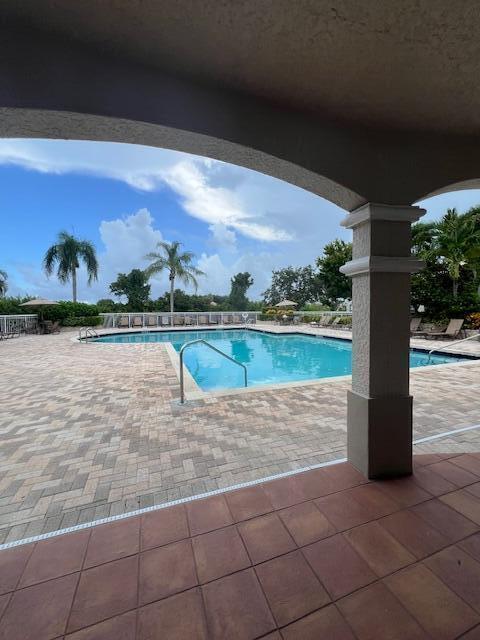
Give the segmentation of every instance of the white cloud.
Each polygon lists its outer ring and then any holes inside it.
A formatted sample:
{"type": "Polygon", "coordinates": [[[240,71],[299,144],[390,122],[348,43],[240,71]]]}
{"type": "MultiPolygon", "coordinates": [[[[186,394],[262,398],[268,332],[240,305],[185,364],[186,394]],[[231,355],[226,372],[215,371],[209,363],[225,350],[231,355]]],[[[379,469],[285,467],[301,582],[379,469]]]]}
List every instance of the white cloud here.
{"type": "Polygon", "coordinates": [[[237,245],[237,238],[235,232],[220,222],[209,226],[209,229],[211,233],[211,238],[209,239],[209,243],[220,250],[226,250],[232,252],[236,251],[237,245]]]}
{"type": "Polygon", "coordinates": [[[263,241],[280,242],[291,240],[293,235],[273,223],[264,224],[261,210],[253,212],[236,194],[235,187],[242,178],[238,175],[232,180],[226,164],[215,160],[199,158],[178,152],[126,144],[73,141],[23,140],[8,140],[0,140],[0,165],[16,165],[43,173],[65,174],[73,172],[100,176],[122,181],[134,188],[143,191],[155,191],[166,184],[179,195],[184,210],[190,215],[212,225],[221,224],[238,231],[248,237],[263,241]]]}

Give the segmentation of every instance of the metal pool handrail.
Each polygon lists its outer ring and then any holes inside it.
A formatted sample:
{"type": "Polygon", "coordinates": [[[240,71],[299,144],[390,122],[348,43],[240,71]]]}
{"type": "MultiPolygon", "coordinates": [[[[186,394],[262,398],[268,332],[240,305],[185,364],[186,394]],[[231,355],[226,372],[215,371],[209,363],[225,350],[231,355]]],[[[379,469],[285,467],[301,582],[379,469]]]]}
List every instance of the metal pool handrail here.
{"type": "Polygon", "coordinates": [[[434,352],[436,353],[445,349],[449,347],[451,347],[457,344],[462,343],[471,339],[479,339],[480,341],[480,334],[474,334],[462,339],[444,345],[438,348],[436,347],[432,348],[428,353],[428,358],[427,362],[430,362],[432,353],[434,352]]]}
{"type": "Polygon", "coordinates": [[[81,327],[79,331],[79,341],[82,341],[82,333],[85,332],[84,341],[86,344],[88,341],[88,337],[94,338],[92,337],[99,338],[98,334],[95,329],[93,329],[90,327],[81,327]]]}
{"type": "Polygon", "coordinates": [[[213,350],[226,358],[232,362],[242,367],[244,371],[244,386],[247,387],[247,369],[244,364],[239,362],[222,351],[215,347],[204,339],[196,339],[188,342],[182,346],[179,353],[180,361],[180,403],[185,404],[184,382],[184,374],[183,355],[185,350],[189,347],[195,344],[202,343],[213,350]]]}

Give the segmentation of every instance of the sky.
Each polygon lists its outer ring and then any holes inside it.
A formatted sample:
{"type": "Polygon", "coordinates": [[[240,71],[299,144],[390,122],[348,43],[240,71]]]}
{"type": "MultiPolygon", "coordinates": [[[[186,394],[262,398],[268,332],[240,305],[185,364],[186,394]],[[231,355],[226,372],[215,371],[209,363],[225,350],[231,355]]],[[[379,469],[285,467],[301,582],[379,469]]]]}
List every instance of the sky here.
{"type": "MultiPolygon", "coordinates": [[[[281,181],[250,170],[213,160],[173,151],[129,144],[76,141],[24,140],[0,140],[0,266],[9,276],[9,295],[30,295],[58,299],[71,299],[71,285],[61,285],[54,275],[48,279],[42,269],[42,257],[61,229],[95,244],[100,265],[98,281],[88,288],[84,269],[79,270],[78,298],[86,303],[113,296],[109,291],[109,284],[116,279],[118,273],[146,267],[145,254],[155,250],[157,242],[179,240],[196,255],[196,265],[207,274],[199,279],[199,293],[229,294],[231,276],[240,271],[250,271],[255,281],[247,295],[258,300],[270,283],[272,269],[312,264],[326,243],[336,238],[351,240],[351,233],[338,224],[345,215],[343,210],[320,197],[281,181]]],[[[451,206],[463,211],[480,202],[480,189],[440,195],[418,203],[427,209],[426,219],[437,219],[451,206]]],[[[156,298],[168,290],[168,278],[165,274],[152,278],[152,297],[156,298]]]]}

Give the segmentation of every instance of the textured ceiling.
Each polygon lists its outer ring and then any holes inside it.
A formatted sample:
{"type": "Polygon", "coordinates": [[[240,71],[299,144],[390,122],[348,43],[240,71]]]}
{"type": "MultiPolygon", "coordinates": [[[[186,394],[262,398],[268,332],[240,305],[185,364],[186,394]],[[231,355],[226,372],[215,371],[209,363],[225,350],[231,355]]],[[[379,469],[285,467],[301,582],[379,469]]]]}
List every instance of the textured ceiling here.
{"type": "Polygon", "coordinates": [[[476,0],[245,0],[21,0],[3,0],[1,10],[2,21],[13,28],[13,22],[81,42],[101,53],[108,52],[201,81],[263,97],[287,107],[312,111],[340,121],[369,126],[456,133],[480,134],[480,9],[476,0]]]}

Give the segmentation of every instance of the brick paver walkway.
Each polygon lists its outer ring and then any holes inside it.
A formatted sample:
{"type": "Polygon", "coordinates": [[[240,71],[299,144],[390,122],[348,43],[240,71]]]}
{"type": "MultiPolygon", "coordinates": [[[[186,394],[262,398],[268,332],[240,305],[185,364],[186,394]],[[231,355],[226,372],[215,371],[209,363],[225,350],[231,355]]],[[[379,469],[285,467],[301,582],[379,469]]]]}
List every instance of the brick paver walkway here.
{"type": "MultiPolygon", "coordinates": [[[[178,380],[163,344],[126,345],[96,344],[75,344],[72,333],[50,336],[33,336],[0,342],[2,380],[0,390],[0,544],[113,515],[319,463],[345,456],[346,428],[346,392],[349,380],[330,381],[216,397],[208,396],[180,408],[178,401],[178,380]]],[[[444,366],[412,372],[412,391],[415,396],[415,437],[419,437],[480,423],[480,363],[475,362],[462,366],[444,366]]],[[[480,450],[480,430],[422,446],[420,450],[480,450]]]]}
{"type": "Polygon", "coordinates": [[[440,640],[474,640],[480,638],[480,454],[449,456],[423,455],[416,459],[414,476],[399,480],[369,483],[348,464],[339,464],[172,507],[0,552],[0,640],[152,640],[159,637],[168,640],[320,640],[440,640]]]}

